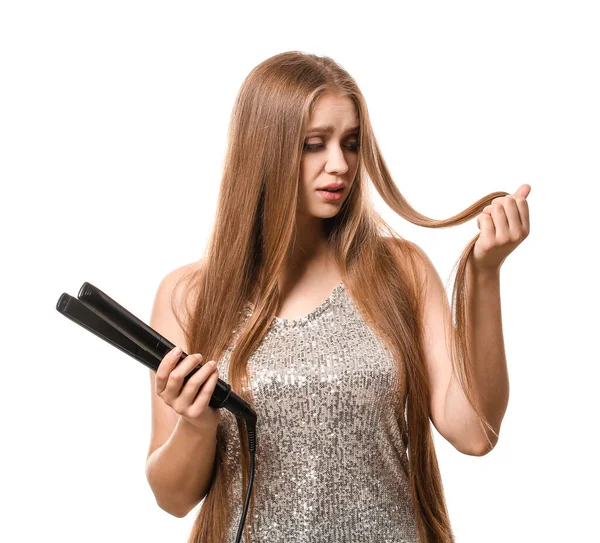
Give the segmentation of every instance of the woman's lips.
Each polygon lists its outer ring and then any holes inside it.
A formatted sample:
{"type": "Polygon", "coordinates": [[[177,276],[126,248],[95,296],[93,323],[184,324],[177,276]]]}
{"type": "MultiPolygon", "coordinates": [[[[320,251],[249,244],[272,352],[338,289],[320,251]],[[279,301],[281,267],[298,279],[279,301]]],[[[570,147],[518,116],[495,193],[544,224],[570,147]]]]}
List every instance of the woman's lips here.
{"type": "Polygon", "coordinates": [[[329,201],[336,201],[342,198],[342,197],[344,190],[343,188],[335,192],[320,189],[316,191],[326,200],[329,201]]]}

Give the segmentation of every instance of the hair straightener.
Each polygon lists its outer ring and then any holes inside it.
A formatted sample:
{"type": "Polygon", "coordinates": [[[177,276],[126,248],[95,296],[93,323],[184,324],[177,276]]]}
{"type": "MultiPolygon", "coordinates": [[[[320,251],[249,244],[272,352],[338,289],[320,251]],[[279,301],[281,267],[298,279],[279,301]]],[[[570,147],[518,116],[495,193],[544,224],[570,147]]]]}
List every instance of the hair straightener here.
{"type": "MultiPolygon", "coordinates": [[[[64,292],[60,297],[56,305],[57,311],[84,328],[130,356],[156,373],[162,358],[176,346],[89,282],[85,282],[80,288],[77,299],[64,292]]],[[[235,416],[246,421],[248,436],[251,465],[246,500],[239,526],[236,543],[240,541],[242,531],[245,520],[254,477],[254,464],[256,445],[256,413],[246,401],[232,391],[228,383],[218,379],[209,403],[212,408],[225,408],[235,416]]],[[[199,365],[184,378],[184,384],[203,366],[199,365]]],[[[183,351],[178,363],[188,355],[183,351]]]]}

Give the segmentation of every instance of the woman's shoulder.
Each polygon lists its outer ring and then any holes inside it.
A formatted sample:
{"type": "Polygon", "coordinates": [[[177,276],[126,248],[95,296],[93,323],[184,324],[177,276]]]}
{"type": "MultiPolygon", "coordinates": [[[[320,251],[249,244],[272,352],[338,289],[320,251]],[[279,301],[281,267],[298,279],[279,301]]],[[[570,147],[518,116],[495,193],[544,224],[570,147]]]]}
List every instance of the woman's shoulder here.
{"type": "Polygon", "coordinates": [[[420,284],[427,282],[433,278],[434,280],[439,279],[439,275],[432,261],[423,249],[416,242],[401,238],[388,236],[384,238],[385,243],[389,244],[390,250],[396,260],[397,265],[400,269],[409,270],[414,280],[420,284]]]}
{"type": "Polygon", "coordinates": [[[203,265],[203,260],[201,260],[182,265],[167,273],[162,279],[160,288],[164,293],[167,298],[174,301],[176,307],[180,308],[185,305],[194,304],[195,300],[190,300],[190,296],[197,290],[193,288],[193,283],[198,279],[198,274],[201,270],[203,265]]]}
{"type": "Polygon", "coordinates": [[[403,258],[410,257],[416,257],[422,260],[429,260],[425,252],[417,243],[402,237],[385,236],[381,236],[382,241],[398,256],[403,258]]]}
{"type": "Polygon", "coordinates": [[[203,259],[186,264],[180,266],[167,273],[163,280],[172,284],[176,284],[187,278],[191,278],[201,270],[203,265],[203,259]]]}

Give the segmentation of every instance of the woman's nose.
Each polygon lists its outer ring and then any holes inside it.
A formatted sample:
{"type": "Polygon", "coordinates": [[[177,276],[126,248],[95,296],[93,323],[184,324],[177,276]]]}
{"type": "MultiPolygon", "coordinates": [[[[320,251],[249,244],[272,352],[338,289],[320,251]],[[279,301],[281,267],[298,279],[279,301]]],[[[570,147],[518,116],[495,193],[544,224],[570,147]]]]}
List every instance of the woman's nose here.
{"type": "Polygon", "coordinates": [[[326,172],[331,173],[344,174],[348,169],[348,164],[344,156],[344,154],[341,148],[337,146],[333,146],[331,150],[327,153],[327,159],[326,172]]]}

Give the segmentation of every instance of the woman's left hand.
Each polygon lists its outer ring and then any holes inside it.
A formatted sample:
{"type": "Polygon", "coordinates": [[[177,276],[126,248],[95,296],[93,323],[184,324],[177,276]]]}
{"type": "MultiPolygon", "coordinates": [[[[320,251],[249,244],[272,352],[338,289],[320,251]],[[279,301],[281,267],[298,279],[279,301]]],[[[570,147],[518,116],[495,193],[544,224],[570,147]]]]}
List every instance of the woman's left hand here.
{"type": "Polygon", "coordinates": [[[477,225],[480,230],[480,234],[475,244],[471,255],[472,263],[476,270],[488,272],[497,272],[505,259],[529,234],[530,229],[528,204],[526,199],[531,190],[531,186],[523,183],[513,195],[507,195],[493,200],[491,204],[485,207],[477,218],[477,225]]]}

